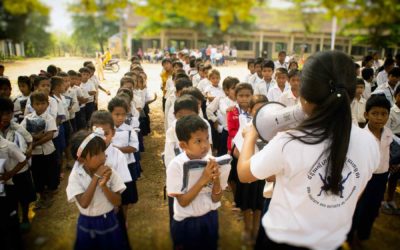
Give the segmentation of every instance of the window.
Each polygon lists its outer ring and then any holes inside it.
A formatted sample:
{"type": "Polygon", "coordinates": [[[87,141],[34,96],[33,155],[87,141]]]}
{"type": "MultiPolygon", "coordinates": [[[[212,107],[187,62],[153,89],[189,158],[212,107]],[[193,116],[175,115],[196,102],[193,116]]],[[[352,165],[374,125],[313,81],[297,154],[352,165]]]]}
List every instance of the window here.
{"type": "Polygon", "coordinates": [[[351,55],[364,55],[366,50],[366,48],[361,46],[353,46],[351,51],[351,55]]]}
{"type": "Polygon", "coordinates": [[[335,45],[335,50],[342,51],[344,51],[344,46],[340,45],[335,45]]]}
{"type": "Polygon", "coordinates": [[[275,44],[275,52],[286,51],[287,49],[287,44],[285,43],[278,42],[276,43],[275,44]]]}
{"type": "Polygon", "coordinates": [[[232,43],[233,47],[236,47],[237,50],[251,50],[253,49],[252,42],[246,41],[236,41],[232,43]]]}
{"type": "Polygon", "coordinates": [[[297,53],[301,53],[303,51],[305,53],[310,53],[311,51],[311,46],[310,44],[300,43],[295,43],[293,49],[293,51],[297,53]]]}

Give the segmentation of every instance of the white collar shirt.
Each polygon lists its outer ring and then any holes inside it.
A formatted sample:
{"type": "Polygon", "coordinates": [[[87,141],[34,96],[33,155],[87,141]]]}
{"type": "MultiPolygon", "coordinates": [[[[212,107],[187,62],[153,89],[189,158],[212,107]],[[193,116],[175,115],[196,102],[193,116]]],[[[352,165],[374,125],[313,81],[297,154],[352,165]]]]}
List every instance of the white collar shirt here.
{"type": "Polygon", "coordinates": [[[275,101],[274,102],[280,101],[279,100],[280,97],[284,92],[289,91],[290,91],[290,86],[287,82],[284,87],[283,92],[278,85],[278,84],[273,85],[268,92],[267,97],[269,102],[275,101]]]}
{"type": "Polygon", "coordinates": [[[295,97],[290,88],[289,90],[285,91],[279,98],[278,102],[282,103],[283,104],[288,107],[297,105],[299,102],[299,97],[295,97]]]}
{"type": "MultiPolygon", "coordinates": [[[[376,138],[373,134],[369,129],[368,124],[367,124],[364,129],[370,133],[371,133],[379,146],[380,154],[380,160],[378,166],[377,164],[378,167],[374,173],[375,174],[380,174],[385,173],[387,172],[389,168],[390,148],[390,144],[392,143],[393,139],[393,134],[390,129],[386,128],[385,126],[381,135],[381,139],[376,138]]],[[[364,144],[359,144],[362,145],[364,144]]]]}
{"type": "Polygon", "coordinates": [[[354,98],[351,104],[351,111],[353,118],[353,119],[357,121],[357,123],[365,123],[366,121],[366,120],[364,116],[366,104],[366,100],[362,97],[358,101],[357,98],[354,98]]]}
{"type": "MultiPolygon", "coordinates": [[[[0,165],[4,164],[3,167],[5,169],[0,169],[0,174],[4,172],[4,170],[8,172],[14,169],[18,163],[25,161],[26,157],[22,151],[20,150],[16,144],[5,139],[1,137],[0,138],[0,165]]],[[[10,179],[6,181],[6,184],[12,185],[13,184],[12,179],[11,177],[10,179]]],[[[1,182],[0,185],[2,184],[1,182]]]]}
{"type": "Polygon", "coordinates": [[[273,88],[276,84],[276,81],[273,79],[271,79],[268,83],[266,80],[262,79],[261,81],[256,83],[253,88],[254,90],[254,94],[259,95],[263,95],[267,97],[269,90],[273,88]]]}
{"type": "Polygon", "coordinates": [[[399,135],[400,135],[400,109],[396,104],[394,105],[393,105],[390,111],[390,113],[388,121],[386,126],[390,128],[394,134],[399,135]]]}
{"type": "MultiPolygon", "coordinates": [[[[130,126],[124,123],[118,127],[116,127],[116,131],[114,136],[112,139],[112,143],[117,147],[125,147],[129,146],[135,148],[137,152],[139,148],[139,143],[136,131],[130,126]]],[[[135,161],[134,153],[124,153],[125,156],[128,164],[134,163],[135,161]]]]}
{"type": "Polygon", "coordinates": [[[132,179],[128,168],[128,164],[125,155],[111,143],[110,144],[105,151],[106,157],[106,161],[105,165],[110,167],[113,168],[123,181],[125,183],[132,181],[132,179]]]}

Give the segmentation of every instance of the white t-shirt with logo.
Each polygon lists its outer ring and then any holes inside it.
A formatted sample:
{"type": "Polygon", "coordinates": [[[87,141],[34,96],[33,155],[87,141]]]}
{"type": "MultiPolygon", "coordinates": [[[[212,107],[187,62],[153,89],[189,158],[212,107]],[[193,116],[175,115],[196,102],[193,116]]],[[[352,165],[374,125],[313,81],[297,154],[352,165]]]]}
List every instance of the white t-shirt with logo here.
{"type": "MultiPolygon", "coordinates": [[[[330,181],[325,172],[326,156],[319,157],[327,145],[327,141],[314,145],[306,145],[297,140],[291,140],[291,136],[286,132],[279,133],[259,152],[251,157],[251,172],[257,179],[263,179],[275,175],[276,181],[271,203],[268,212],[262,219],[262,224],[269,238],[275,242],[321,250],[336,249],[346,240],[346,236],[351,227],[353,215],[358,199],[379,163],[380,157],[379,146],[371,133],[356,126],[352,126],[350,141],[346,161],[342,173],[341,190],[339,195],[333,195],[324,191],[324,186],[330,181]]],[[[297,135],[303,135],[299,132],[291,131],[297,135]]]]}

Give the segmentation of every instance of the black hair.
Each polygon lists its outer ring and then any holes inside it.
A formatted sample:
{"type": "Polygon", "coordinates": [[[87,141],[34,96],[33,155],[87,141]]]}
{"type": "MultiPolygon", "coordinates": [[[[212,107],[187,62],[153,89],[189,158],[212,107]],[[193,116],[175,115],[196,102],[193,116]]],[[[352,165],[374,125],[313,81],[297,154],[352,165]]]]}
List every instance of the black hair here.
{"type": "Polygon", "coordinates": [[[400,95],[400,86],[399,88],[400,84],[399,86],[397,86],[396,90],[395,88],[394,97],[396,97],[399,93],[400,95]]]}
{"type": "Polygon", "coordinates": [[[11,89],[11,83],[9,79],[5,77],[0,77],[0,86],[5,86],[11,89]]]}
{"type": "MultiPolygon", "coordinates": [[[[0,97],[0,115],[3,115],[5,113],[12,113],[14,110],[14,105],[10,98],[0,97]]],[[[197,106],[197,103],[196,104],[197,106]]]]}
{"type": "Polygon", "coordinates": [[[130,88],[122,87],[118,89],[117,94],[118,95],[122,94],[126,94],[132,102],[133,96],[133,92],[130,88]]]}
{"type": "Polygon", "coordinates": [[[68,77],[69,75],[65,72],[62,71],[58,73],[57,76],[62,77],[68,77]]]}
{"type": "Polygon", "coordinates": [[[271,68],[273,70],[275,69],[275,65],[273,61],[269,60],[265,61],[262,65],[263,70],[265,68],[271,68]]]}
{"type": "Polygon", "coordinates": [[[89,65],[93,65],[93,62],[91,61],[86,61],[83,63],[83,67],[87,67],[89,65]]]}
{"type": "Polygon", "coordinates": [[[45,80],[49,80],[49,78],[42,76],[38,76],[34,78],[33,86],[36,88],[40,83],[40,82],[45,80]]]}
{"type": "Polygon", "coordinates": [[[329,176],[330,182],[322,189],[326,192],[329,191],[337,196],[340,192],[340,187],[342,179],[342,173],[349,145],[352,122],[350,103],[355,96],[356,82],[355,64],[350,57],[344,53],[339,51],[324,51],[319,52],[308,58],[303,68],[302,75],[302,83],[300,89],[301,96],[308,102],[316,105],[311,115],[294,129],[302,132],[303,135],[299,135],[289,132],[293,140],[297,140],[308,145],[315,145],[327,140],[329,144],[314,163],[315,164],[325,155],[327,155],[327,162],[325,172],[327,179],[329,176]]]}
{"type": "Polygon", "coordinates": [[[361,78],[357,78],[356,81],[356,86],[359,85],[361,85],[365,87],[365,83],[363,79],[361,78]]]}
{"type": "Polygon", "coordinates": [[[286,51],[281,51],[278,53],[278,57],[279,56],[283,54],[287,55],[286,54],[286,51]]]}
{"type": "Polygon", "coordinates": [[[30,90],[31,88],[31,82],[29,77],[27,76],[19,76],[17,81],[19,85],[20,83],[22,84],[26,84],[30,90]]]}
{"type": "Polygon", "coordinates": [[[373,78],[374,74],[374,70],[371,68],[365,68],[361,71],[361,75],[364,80],[368,80],[371,79],[372,76],[373,78]]]}
{"type": "Polygon", "coordinates": [[[224,79],[222,84],[223,90],[227,90],[232,88],[237,86],[236,85],[240,82],[238,78],[235,77],[231,77],[229,76],[224,79]]]}
{"type": "Polygon", "coordinates": [[[198,70],[202,72],[206,70],[208,70],[212,69],[212,66],[208,64],[207,65],[203,63],[202,63],[198,65],[198,70]]]}
{"type": "Polygon", "coordinates": [[[85,66],[85,67],[91,70],[91,72],[95,72],[95,66],[91,63],[85,66]]]}
{"type": "Polygon", "coordinates": [[[386,109],[390,114],[391,104],[389,100],[388,100],[384,94],[374,94],[367,100],[365,110],[367,113],[374,107],[378,107],[386,109]]]}
{"type": "Polygon", "coordinates": [[[172,63],[173,67],[177,66],[181,68],[183,68],[183,66],[182,62],[181,62],[177,60],[178,61],[175,61],[172,63]]]}
{"type": "Polygon", "coordinates": [[[400,77],[400,68],[396,67],[393,68],[393,69],[388,72],[388,76],[396,77],[400,77]]]}
{"type": "Polygon", "coordinates": [[[198,114],[199,110],[198,105],[196,98],[190,95],[186,94],[176,99],[176,100],[174,103],[174,114],[175,114],[181,110],[190,110],[198,114]]]}
{"type": "Polygon", "coordinates": [[[256,58],[254,62],[254,65],[261,65],[261,67],[264,63],[264,59],[262,58],[256,58]]]}
{"type": "Polygon", "coordinates": [[[248,59],[247,62],[247,67],[248,67],[253,64],[254,66],[255,62],[255,59],[248,59]]]}
{"type": "Polygon", "coordinates": [[[86,73],[90,74],[91,72],[89,68],[85,67],[81,68],[80,67],[79,71],[82,75],[82,73],[86,73]]]}
{"type": "Polygon", "coordinates": [[[2,64],[0,64],[0,69],[4,69],[6,67],[2,64]]]}
{"type": "Polygon", "coordinates": [[[47,96],[42,92],[38,91],[34,91],[30,96],[31,105],[32,104],[36,102],[46,102],[48,103],[49,101],[48,96],[47,96]]]}
{"type": "Polygon", "coordinates": [[[133,77],[127,76],[125,76],[121,78],[120,83],[120,87],[123,86],[124,83],[129,82],[127,83],[132,83],[133,87],[137,86],[136,85],[135,79],[133,77]]]}
{"type": "Polygon", "coordinates": [[[75,76],[77,76],[77,72],[73,70],[69,70],[67,73],[70,77],[75,76]]]}
{"type": "Polygon", "coordinates": [[[190,68],[195,68],[196,64],[196,63],[195,59],[190,59],[190,60],[189,64],[190,68]]]}
{"type": "Polygon", "coordinates": [[[365,56],[362,62],[362,66],[365,67],[368,62],[372,60],[373,60],[373,59],[372,55],[369,55],[365,56]]]}
{"type": "Polygon", "coordinates": [[[241,91],[246,89],[247,90],[251,91],[252,96],[254,92],[252,85],[248,83],[240,83],[236,85],[235,90],[235,96],[241,91]]]}
{"type": "Polygon", "coordinates": [[[182,89],[192,87],[193,85],[191,80],[186,78],[178,78],[177,80],[176,78],[175,85],[176,91],[181,91],[182,89]]]}
{"type": "Polygon", "coordinates": [[[199,101],[203,102],[205,100],[204,97],[204,96],[198,88],[194,87],[188,87],[190,88],[186,88],[182,90],[181,95],[181,96],[184,95],[190,95],[194,97],[199,101]]]}
{"type": "Polygon", "coordinates": [[[172,63],[171,59],[167,58],[164,58],[161,63],[163,65],[166,63],[171,63],[172,65],[172,63]]]}
{"type": "Polygon", "coordinates": [[[63,78],[58,76],[55,76],[51,77],[50,81],[51,87],[51,91],[52,91],[57,87],[63,84],[63,78]]]}
{"type": "Polygon", "coordinates": [[[276,73],[283,74],[287,76],[288,78],[288,70],[285,68],[281,67],[276,69],[276,73]]]}
{"type": "Polygon", "coordinates": [[[358,63],[354,63],[355,68],[356,70],[360,68],[361,67],[358,63]]]}
{"type": "MultiPolygon", "coordinates": [[[[95,156],[99,154],[100,153],[105,151],[107,147],[105,141],[101,137],[97,136],[95,136],[95,137],[91,139],[81,153],[80,157],[84,158],[88,155],[91,156],[95,156]]],[[[83,130],[76,132],[71,139],[70,144],[70,148],[71,154],[74,160],[77,160],[77,154],[79,147],[84,140],[85,140],[85,138],[91,134],[91,132],[83,130]]]]}
{"type": "Polygon", "coordinates": [[[197,115],[190,115],[182,117],[178,120],[177,120],[175,129],[178,140],[181,141],[188,142],[191,138],[192,133],[194,133],[199,130],[204,131],[208,131],[208,127],[204,120],[197,115]]]}
{"type": "Polygon", "coordinates": [[[57,75],[58,71],[56,66],[54,65],[49,65],[47,68],[47,73],[48,73],[52,76],[53,76],[57,75]]]}
{"type": "Polygon", "coordinates": [[[120,97],[113,97],[108,104],[108,111],[111,112],[117,107],[121,107],[125,109],[127,113],[129,110],[129,109],[128,105],[126,101],[120,97]]]}
{"type": "Polygon", "coordinates": [[[301,77],[301,71],[297,69],[292,69],[294,70],[290,70],[288,74],[288,78],[290,79],[297,76],[297,77],[301,77]]]}
{"type": "Polygon", "coordinates": [[[114,122],[111,113],[105,110],[97,110],[99,111],[95,111],[91,116],[90,121],[89,123],[91,128],[96,124],[105,125],[107,124],[110,125],[111,129],[114,129],[114,122]]]}
{"type": "Polygon", "coordinates": [[[393,58],[387,58],[384,62],[383,68],[384,67],[385,68],[390,66],[394,64],[395,62],[393,58]]]}

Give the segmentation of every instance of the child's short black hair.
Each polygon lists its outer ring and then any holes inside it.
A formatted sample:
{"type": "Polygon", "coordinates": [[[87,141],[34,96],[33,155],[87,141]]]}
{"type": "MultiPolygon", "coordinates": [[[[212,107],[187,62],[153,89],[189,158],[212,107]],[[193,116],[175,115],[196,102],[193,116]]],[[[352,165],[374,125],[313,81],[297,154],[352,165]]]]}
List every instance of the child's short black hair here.
{"type": "Polygon", "coordinates": [[[372,76],[373,78],[374,74],[374,70],[371,68],[365,68],[361,71],[361,75],[363,79],[367,81],[367,80],[371,79],[372,76]]]}
{"type": "Polygon", "coordinates": [[[68,77],[69,75],[65,72],[62,71],[58,73],[57,76],[62,77],[68,77]]]}
{"type": "Polygon", "coordinates": [[[201,92],[200,90],[195,87],[188,87],[190,88],[183,89],[181,93],[181,97],[183,95],[190,95],[197,99],[198,101],[203,102],[205,100],[204,96],[201,92]]]}
{"type": "Polygon", "coordinates": [[[187,142],[191,139],[192,133],[194,133],[199,130],[204,131],[208,131],[208,127],[204,120],[197,115],[190,115],[182,117],[178,120],[177,120],[175,129],[178,140],[181,141],[187,142]]]}
{"type": "Polygon", "coordinates": [[[388,72],[388,76],[396,77],[400,77],[400,68],[396,67],[393,68],[393,69],[388,72]]]}
{"type": "Polygon", "coordinates": [[[235,87],[235,86],[240,82],[238,78],[228,76],[224,79],[222,84],[223,90],[228,90],[235,87]]]}
{"type": "Polygon", "coordinates": [[[10,90],[11,88],[11,83],[9,79],[5,77],[0,77],[0,86],[5,86],[9,88],[10,90]]]}
{"type": "Polygon", "coordinates": [[[42,81],[50,79],[44,76],[38,76],[34,78],[33,85],[35,88],[39,86],[37,85],[39,85],[41,81],[42,81]]]}
{"type": "MultiPolygon", "coordinates": [[[[100,137],[96,136],[94,138],[90,140],[82,152],[80,156],[80,157],[85,158],[87,155],[94,156],[100,153],[105,151],[107,147],[104,140],[100,137]]],[[[74,136],[71,138],[70,145],[70,149],[73,159],[77,160],[77,154],[79,147],[81,144],[85,139],[85,138],[91,134],[91,132],[83,130],[76,132],[74,136]]]]}
{"type": "Polygon", "coordinates": [[[275,69],[275,65],[273,61],[269,60],[265,61],[262,65],[262,69],[267,68],[271,68],[273,70],[275,69]]]}
{"type": "Polygon", "coordinates": [[[189,64],[190,68],[195,68],[196,64],[196,62],[195,58],[191,58],[189,64]]]}
{"type": "Polygon", "coordinates": [[[63,84],[63,82],[64,82],[62,77],[58,76],[53,76],[52,78],[51,76],[50,82],[51,86],[51,90],[53,90],[57,87],[63,84]]]}
{"type": "Polygon", "coordinates": [[[254,92],[254,91],[251,84],[245,83],[241,83],[237,85],[236,84],[235,91],[235,96],[241,91],[246,89],[251,91],[252,96],[254,92]]]}
{"type": "Polygon", "coordinates": [[[182,89],[192,87],[193,85],[191,80],[186,78],[178,78],[177,80],[176,78],[175,85],[176,91],[181,91],[182,89]]]}
{"type": "MultiPolygon", "coordinates": [[[[14,105],[10,98],[0,97],[0,116],[4,114],[8,114],[13,112],[14,110],[14,105]]],[[[197,106],[197,103],[196,104],[197,106]]]]}
{"type": "Polygon", "coordinates": [[[373,94],[367,101],[365,110],[368,112],[374,107],[378,107],[386,109],[390,112],[391,106],[391,104],[389,100],[382,94],[373,94]]]}
{"type": "Polygon", "coordinates": [[[171,59],[167,58],[164,58],[161,63],[163,65],[166,63],[171,63],[172,65],[172,63],[171,59]]]}
{"type": "Polygon", "coordinates": [[[95,124],[106,125],[110,125],[111,129],[114,129],[114,122],[111,113],[105,110],[97,110],[99,111],[95,111],[91,116],[89,124],[91,129],[95,124]]]}
{"type": "Polygon", "coordinates": [[[127,102],[123,99],[119,97],[113,97],[108,104],[108,110],[109,112],[113,112],[113,110],[117,107],[121,107],[125,109],[127,113],[129,110],[129,108],[127,102]]]}
{"type": "Polygon", "coordinates": [[[181,62],[177,60],[173,62],[172,65],[173,67],[177,66],[181,68],[183,68],[183,66],[182,62],[181,62]]]}
{"type": "Polygon", "coordinates": [[[31,82],[29,77],[27,76],[19,76],[17,82],[19,84],[23,84],[27,85],[30,90],[31,88],[31,82]]]}
{"type": "Polygon", "coordinates": [[[125,76],[121,78],[120,83],[120,87],[124,85],[123,84],[127,82],[133,84],[131,85],[136,86],[136,84],[134,78],[130,76],[125,76]]]}
{"type": "Polygon", "coordinates": [[[280,51],[278,54],[278,56],[285,55],[286,55],[286,51],[280,51]]]}
{"type": "Polygon", "coordinates": [[[251,66],[249,65],[254,65],[255,63],[255,59],[248,59],[247,62],[247,67],[251,66]]]}
{"type": "Polygon", "coordinates": [[[91,63],[90,63],[85,66],[85,67],[89,69],[89,70],[92,72],[90,73],[95,72],[95,66],[91,63]]]}
{"type": "Polygon", "coordinates": [[[264,63],[264,59],[262,58],[256,58],[254,63],[255,67],[257,65],[261,65],[261,67],[264,63]]]}
{"type": "Polygon", "coordinates": [[[208,64],[207,64],[202,63],[198,65],[198,71],[205,72],[203,71],[208,70],[212,69],[212,66],[208,64]]]}
{"type": "Polygon", "coordinates": [[[91,61],[86,61],[83,63],[83,67],[87,67],[89,65],[93,65],[93,62],[91,61]]]}
{"type": "Polygon", "coordinates": [[[0,69],[4,69],[6,67],[2,64],[0,64],[0,69]]]}
{"type": "Polygon", "coordinates": [[[290,70],[288,74],[288,78],[290,79],[294,77],[301,77],[301,71],[297,69],[293,69],[291,70],[290,70]]]}
{"type": "Polygon", "coordinates": [[[360,68],[361,67],[358,63],[354,63],[355,67],[356,70],[360,68]]]}
{"type": "Polygon", "coordinates": [[[132,101],[133,97],[133,91],[129,88],[123,87],[118,89],[117,94],[118,96],[122,94],[124,94],[128,96],[129,100],[130,100],[132,101]]]}
{"type": "Polygon", "coordinates": [[[82,73],[80,74],[85,73],[91,74],[91,72],[89,68],[85,67],[81,68],[80,67],[79,72],[82,73]]]}
{"type": "Polygon", "coordinates": [[[47,68],[47,73],[48,73],[52,76],[53,76],[57,75],[58,71],[56,66],[54,65],[49,65],[47,68]]]}
{"type": "Polygon", "coordinates": [[[365,87],[365,83],[363,79],[362,78],[358,78],[357,76],[356,82],[356,86],[361,85],[364,87],[365,87]]]}
{"type": "Polygon", "coordinates": [[[66,73],[71,77],[77,76],[77,72],[73,70],[70,70],[66,73]]]}
{"type": "Polygon", "coordinates": [[[394,64],[395,62],[393,58],[387,58],[384,62],[383,68],[384,67],[385,68],[390,66],[394,64]]]}
{"type": "Polygon", "coordinates": [[[264,95],[260,94],[256,95],[253,95],[250,100],[249,104],[249,108],[252,109],[253,109],[253,107],[257,104],[262,103],[266,103],[268,102],[268,98],[264,95]]]}
{"type": "Polygon", "coordinates": [[[48,104],[49,100],[48,102],[48,97],[42,92],[38,91],[34,91],[30,96],[30,98],[31,104],[32,104],[36,102],[47,102],[48,104]]]}
{"type": "Polygon", "coordinates": [[[198,114],[199,110],[197,101],[195,97],[194,97],[190,95],[186,94],[176,99],[176,100],[174,104],[174,112],[175,114],[181,110],[190,110],[198,114]]]}
{"type": "Polygon", "coordinates": [[[276,74],[283,74],[287,76],[288,78],[288,70],[285,68],[281,67],[276,69],[276,74]]]}
{"type": "Polygon", "coordinates": [[[394,95],[395,98],[399,93],[400,95],[400,85],[398,86],[397,87],[395,90],[394,95]]]}

